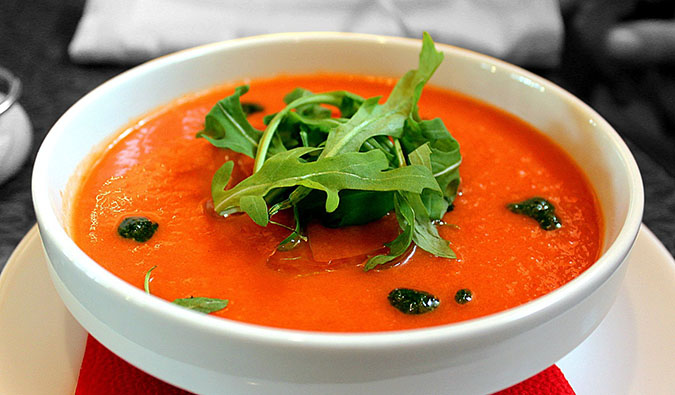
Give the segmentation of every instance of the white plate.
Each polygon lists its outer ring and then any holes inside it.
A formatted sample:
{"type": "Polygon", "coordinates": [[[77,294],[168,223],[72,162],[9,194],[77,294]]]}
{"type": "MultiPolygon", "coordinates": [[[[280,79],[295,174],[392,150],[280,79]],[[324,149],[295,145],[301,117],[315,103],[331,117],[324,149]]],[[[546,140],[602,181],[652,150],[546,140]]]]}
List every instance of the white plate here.
{"type": "MultiPolygon", "coordinates": [[[[563,359],[558,364],[577,394],[660,394],[675,391],[675,261],[654,235],[643,225],[631,256],[626,279],[616,302],[603,322],[587,340],[563,359]]],[[[33,227],[14,251],[0,277],[0,393],[17,394],[73,394],[84,350],[86,333],[69,314],[51,285],[37,228],[33,227]]]]}

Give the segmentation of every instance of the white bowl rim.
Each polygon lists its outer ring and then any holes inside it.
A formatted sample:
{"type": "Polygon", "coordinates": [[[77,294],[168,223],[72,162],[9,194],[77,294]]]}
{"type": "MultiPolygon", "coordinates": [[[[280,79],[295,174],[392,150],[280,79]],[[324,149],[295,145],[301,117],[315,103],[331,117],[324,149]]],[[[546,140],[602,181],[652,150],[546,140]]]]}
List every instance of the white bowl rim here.
{"type": "MultiPolygon", "coordinates": [[[[114,86],[157,68],[165,67],[209,53],[247,45],[267,45],[275,42],[342,41],[388,44],[418,48],[422,40],[416,39],[356,33],[320,32],[301,32],[272,34],[242,38],[204,45],[160,57],[123,72],[97,87],[70,107],[53,126],[42,143],[35,161],[32,179],[32,196],[41,232],[48,232],[60,247],[63,254],[91,279],[117,296],[172,321],[194,327],[200,331],[270,345],[288,345],[292,344],[321,349],[374,349],[394,346],[416,347],[444,342],[459,341],[481,335],[489,336],[508,328],[517,328],[532,320],[542,323],[550,319],[556,313],[583,299],[608,279],[629,253],[640,227],[644,203],[643,184],[638,167],[629,149],[613,128],[598,114],[586,104],[555,84],[524,69],[492,57],[449,45],[436,43],[438,49],[491,64],[530,79],[578,107],[597,123],[597,127],[607,132],[616,151],[620,156],[631,181],[628,213],[617,237],[597,261],[579,276],[561,287],[530,302],[490,315],[456,323],[417,329],[376,332],[317,332],[261,326],[193,312],[148,294],[115,276],[86,255],[68,235],[61,225],[49,202],[47,184],[39,181],[48,175],[48,162],[53,150],[54,143],[65,131],[65,127],[78,113],[81,108],[96,100],[114,86]]],[[[176,98],[167,98],[167,103],[176,98]]]]}

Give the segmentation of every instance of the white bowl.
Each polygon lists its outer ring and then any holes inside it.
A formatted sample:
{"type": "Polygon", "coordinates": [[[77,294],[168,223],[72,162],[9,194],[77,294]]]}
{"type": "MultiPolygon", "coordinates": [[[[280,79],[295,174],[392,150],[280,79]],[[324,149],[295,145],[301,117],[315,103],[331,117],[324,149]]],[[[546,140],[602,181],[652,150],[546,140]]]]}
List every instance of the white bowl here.
{"type": "Polygon", "coordinates": [[[514,384],[552,365],[584,340],[602,320],[614,299],[625,272],[624,263],[639,230],[643,207],[643,192],[640,174],[631,153],[610,125],[585,104],[557,86],[526,71],[493,58],[449,46],[437,45],[447,56],[430,83],[474,96],[520,117],[548,135],[574,157],[589,178],[598,195],[604,217],[605,233],[603,254],[595,264],[567,285],[524,305],[482,318],[445,326],[386,333],[338,334],[296,331],[262,327],[191,312],[144,293],[107,272],[76,246],[67,233],[67,185],[92,149],[131,120],[182,95],[228,81],[285,73],[329,71],[399,76],[416,64],[421,42],[416,40],[355,34],[309,33],[260,36],[199,47],[154,60],[124,73],[86,95],[62,116],[45,138],[36,160],[33,177],[33,198],[40,230],[49,260],[51,277],[63,301],[82,326],[112,351],[142,369],[170,383],[198,393],[344,393],[350,391],[369,393],[488,393],[514,384]]]}

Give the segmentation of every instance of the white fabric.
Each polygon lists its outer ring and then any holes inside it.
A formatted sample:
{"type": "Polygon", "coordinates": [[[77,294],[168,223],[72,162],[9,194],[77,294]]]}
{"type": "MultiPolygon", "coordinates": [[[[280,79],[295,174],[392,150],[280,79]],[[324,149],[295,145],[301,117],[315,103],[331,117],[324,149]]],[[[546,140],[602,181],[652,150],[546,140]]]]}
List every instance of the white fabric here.
{"type": "Polygon", "coordinates": [[[206,43],[240,37],[267,33],[301,31],[348,31],[420,38],[423,31],[428,31],[436,41],[460,46],[498,57],[514,63],[530,66],[554,66],[558,63],[563,37],[563,27],[558,0],[260,0],[87,0],[84,13],[69,48],[71,60],[82,63],[94,63],[107,62],[132,64],[178,50],[206,43]]]}

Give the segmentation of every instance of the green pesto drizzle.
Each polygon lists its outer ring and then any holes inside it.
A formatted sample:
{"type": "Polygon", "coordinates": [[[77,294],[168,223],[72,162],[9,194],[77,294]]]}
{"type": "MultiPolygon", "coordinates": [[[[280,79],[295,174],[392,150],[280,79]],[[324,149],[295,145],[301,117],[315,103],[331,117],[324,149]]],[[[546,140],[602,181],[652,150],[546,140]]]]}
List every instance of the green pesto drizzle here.
{"type": "Polygon", "coordinates": [[[549,231],[561,228],[562,224],[561,222],[555,213],[555,207],[547,200],[541,197],[534,197],[518,203],[512,203],[507,205],[507,208],[514,213],[526,215],[537,221],[542,229],[549,231]]]}
{"type": "Polygon", "coordinates": [[[422,314],[430,312],[439,306],[440,300],[428,292],[404,288],[398,288],[391,291],[388,296],[388,299],[391,305],[403,313],[408,314],[422,314]]]}

